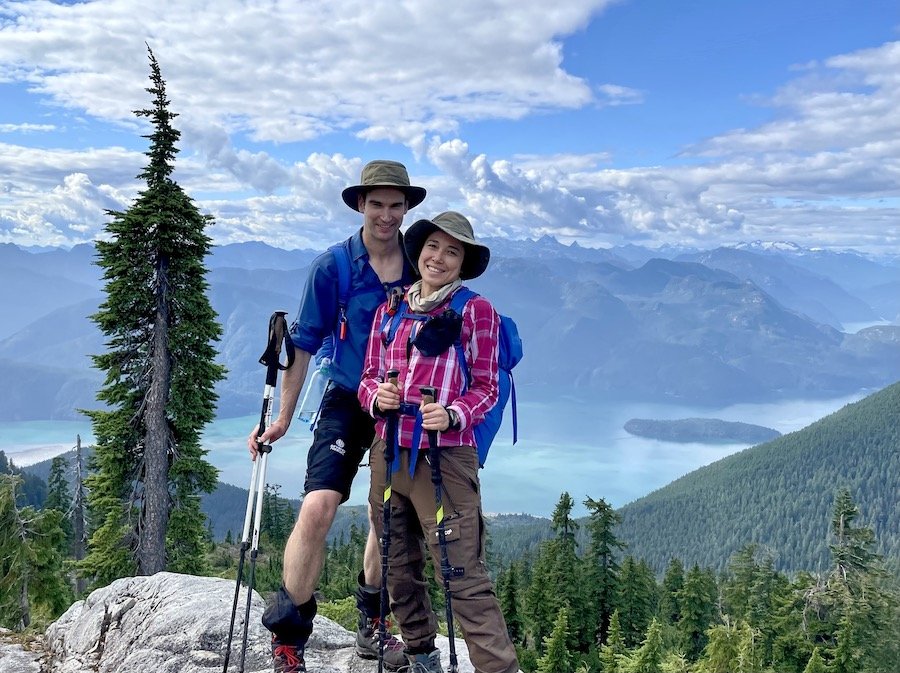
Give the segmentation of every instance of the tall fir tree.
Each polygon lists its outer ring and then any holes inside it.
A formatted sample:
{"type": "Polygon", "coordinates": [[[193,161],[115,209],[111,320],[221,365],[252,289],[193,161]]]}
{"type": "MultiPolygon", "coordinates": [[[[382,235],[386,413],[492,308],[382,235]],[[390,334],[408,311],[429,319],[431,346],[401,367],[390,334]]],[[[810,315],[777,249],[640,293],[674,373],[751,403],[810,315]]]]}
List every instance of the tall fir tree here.
{"type": "Polygon", "coordinates": [[[525,595],[525,610],[529,644],[539,650],[549,634],[560,610],[565,607],[569,609],[567,628],[570,640],[569,647],[576,650],[581,627],[584,623],[582,606],[587,595],[582,591],[581,562],[577,554],[576,532],[579,526],[571,515],[575,503],[568,493],[563,493],[553,512],[551,524],[555,537],[542,543],[537,559],[532,569],[532,580],[525,595]],[[575,625],[572,616],[575,612],[581,617],[575,625]]]}
{"type": "Polygon", "coordinates": [[[616,608],[616,604],[619,587],[619,567],[617,556],[627,546],[616,537],[614,529],[621,521],[621,516],[603,499],[595,500],[589,497],[584,501],[589,513],[587,527],[589,538],[589,544],[586,556],[586,588],[589,593],[587,622],[593,625],[597,646],[605,644],[608,636],[611,617],[616,608]]]}
{"type": "Polygon", "coordinates": [[[627,556],[622,564],[617,602],[622,632],[625,644],[629,647],[636,647],[643,641],[648,627],[658,608],[658,589],[654,575],[644,560],[637,561],[631,556],[627,556]]]}
{"type": "Polygon", "coordinates": [[[847,489],[841,489],[836,496],[832,518],[830,551],[832,559],[832,567],[823,589],[823,593],[817,598],[822,604],[829,630],[831,663],[829,667],[834,673],[855,673],[863,671],[878,670],[892,660],[896,663],[897,647],[886,638],[891,632],[893,608],[897,597],[884,587],[887,575],[882,556],[875,551],[875,537],[872,529],[857,523],[859,509],[847,489]]]}
{"type": "Polygon", "coordinates": [[[517,645],[524,645],[525,626],[521,611],[521,585],[519,563],[514,562],[498,577],[498,597],[507,626],[508,633],[513,643],[517,645]]]}
{"type": "Polygon", "coordinates": [[[94,528],[82,569],[100,585],[129,574],[152,574],[164,569],[195,574],[204,571],[205,518],[200,509],[199,494],[215,488],[216,471],[207,461],[199,440],[203,428],[215,415],[214,384],[224,376],[224,369],[214,361],[221,331],[207,296],[205,258],[212,244],[203,229],[210,223],[172,178],[178,138],[158,61],[148,46],[153,106],[134,113],[149,119],[152,127],[147,165],[139,176],[147,185],[127,212],[108,211],[107,239],[97,242],[98,264],[104,271],[106,298],[93,318],[107,338],[107,353],[93,357],[95,365],[107,374],[98,396],[110,409],[89,411],[97,441],[89,482],[91,515],[94,528]]]}
{"type": "Polygon", "coordinates": [[[717,596],[715,578],[695,564],[687,573],[684,585],[679,596],[679,603],[681,618],[678,624],[678,629],[686,656],[692,661],[697,661],[708,640],[707,631],[712,624],[715,616],[717,596]]]}
{"type": "Polygon", "coordinates": [[[72,497],[67,476],[68,469],[68,461],[65,454],[53,457],[47,483],[48,495],[44,505],[44,509],[55,509],[62,514],[61,525],[65,535],[66,548],[71,545],[74,533],[73,522],[73,506],[72,497]]]}

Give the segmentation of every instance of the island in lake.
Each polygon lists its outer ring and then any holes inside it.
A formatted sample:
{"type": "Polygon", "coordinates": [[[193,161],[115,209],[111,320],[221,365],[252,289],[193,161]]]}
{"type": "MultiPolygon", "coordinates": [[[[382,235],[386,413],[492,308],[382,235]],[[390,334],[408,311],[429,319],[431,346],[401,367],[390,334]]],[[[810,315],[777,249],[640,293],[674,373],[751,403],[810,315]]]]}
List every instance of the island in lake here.
{"type": "Polygon", "coordinates": [[[742,443],[755,444],[765,442],[781,436],[780,432],[771,428],[747,423],[726,421],[708,418],[689,418],[669,420],[631,419],[625,423],[624,429],[632,435],[673,442],[728,443],[742,443]]]}

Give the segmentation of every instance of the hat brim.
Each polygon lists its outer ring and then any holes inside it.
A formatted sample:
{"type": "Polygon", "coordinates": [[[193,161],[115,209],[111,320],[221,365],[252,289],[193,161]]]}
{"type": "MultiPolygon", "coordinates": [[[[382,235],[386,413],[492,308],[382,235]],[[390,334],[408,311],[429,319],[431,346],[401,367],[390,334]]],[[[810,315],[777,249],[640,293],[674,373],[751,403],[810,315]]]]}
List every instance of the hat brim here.
{"type": "Polygon", "coordinates": [[[460,279],[467,280],[477,278],[485,272],[490,262],[490,249],[486,246],[469,239],[460,237],[457,232],[448,231],[443,227],[427,219],[422,219],[415,222],[404,234],[404,247],[408,258],[414,268],[418,269],[418,260],[428,236],[436,230],[440,230],[462,243],[465,251],[460,271],[460,279]]]}
{"type": "Polygon", "coordinates": [[[408,209],[413,209],[424,201],[426,194],[426,190],[422,187],[391,184],[373,184],[369,185],[357,185],[346,188],[342,193],[342,198],[346,205],[355,211],[360,212],[358,207],[360,195],[365,192],[380,188],[395,189],[404,193],[408,205],[408,209]]]}

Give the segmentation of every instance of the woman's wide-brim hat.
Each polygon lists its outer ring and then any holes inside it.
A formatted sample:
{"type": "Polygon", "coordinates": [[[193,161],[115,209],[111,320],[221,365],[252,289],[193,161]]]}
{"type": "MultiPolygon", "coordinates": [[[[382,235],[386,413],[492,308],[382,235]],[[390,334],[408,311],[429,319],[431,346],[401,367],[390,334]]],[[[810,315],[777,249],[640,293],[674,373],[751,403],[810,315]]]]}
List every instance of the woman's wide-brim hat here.
{"type": "Polygon", "coordinates": [[[361,172],[360,184],[348,187],[342,191],[343,201],[353,210],[359,211],[359,196],[368,191],[379,188],[392,188],[403,192],[407,200],[408,208],[411,209],[420,204],[425,198],[427,192],[424,188],[410,185],[409,177],[406,167],[399,162],[386,160],[374,160],[365,165],[361,172]]]}
{"type": "Polygon", "coordinates": [[[440,230],[462,243],[464,247],[464,256],[460,272],[460,278],[464,280],[476,278],[484,273],[488,266],[490,259],[490,251],[488,247],[480,243],[475,239],[471,223],[461,213],[449,211],[440,214],[431,219],[420,219],[410,226],[404,235],[404,243],[407,255],[412,264],[416,267],[423,247],[429,235],[436,230],[440,230]]]}

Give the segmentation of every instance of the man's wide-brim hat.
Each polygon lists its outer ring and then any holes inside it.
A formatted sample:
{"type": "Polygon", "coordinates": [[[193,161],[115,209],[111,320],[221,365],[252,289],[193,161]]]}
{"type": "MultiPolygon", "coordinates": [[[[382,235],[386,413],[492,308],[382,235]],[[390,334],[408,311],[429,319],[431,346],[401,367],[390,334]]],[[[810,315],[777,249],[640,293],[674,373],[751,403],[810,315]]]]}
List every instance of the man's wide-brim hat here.
{"type": "Polygon", "coordinates": [[[464,247],[464,256],[460,272],[460,278],[464,280],[472,279],[482,275],[487,268],[490,260],[490,251],[488,247],[480,243],[475,239],[473,229],[468,219],[458,212],[448,211],[435,216],[432,220],[420,219],[410,226],[404,235],[404,243],[407,255],[410,261],[416,266],[423,247],[429,235],[435,231],[440,230],[462,243],[464,247]]]}
{"type": "Polygon", "coordinates": [[[426,195],[426,190],[421,187],[411,185],[406,167],[399,162],[386,160],[376,160],[370,162],[363,167],[361,174],[360,184],[348,187],[342,192],[343,201],[353,210],[359,211],[359,196],[368,191],[379,188],[389,188],[396,189],[404,193],[408,204],[408,208],[412,209],[423,201],[426,195]]]}

